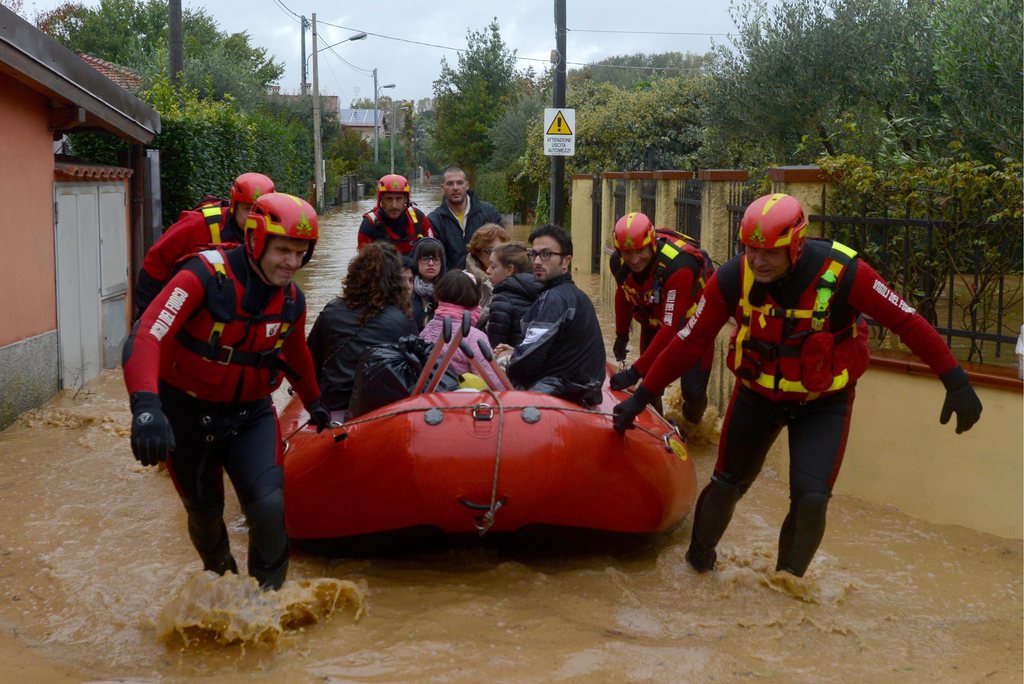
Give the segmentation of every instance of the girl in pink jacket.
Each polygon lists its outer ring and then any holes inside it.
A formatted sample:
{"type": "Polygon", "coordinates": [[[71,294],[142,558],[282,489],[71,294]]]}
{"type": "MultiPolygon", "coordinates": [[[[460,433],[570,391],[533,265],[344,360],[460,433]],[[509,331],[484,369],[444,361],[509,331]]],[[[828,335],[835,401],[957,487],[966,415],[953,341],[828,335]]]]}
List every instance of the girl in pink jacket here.
{"type": "MultiPolygon", "coordinates": [[[[451,321],[453,333],[461,325],[465,310],[470,312],[472,324],[468,334],[464,338],[477,358],[482,362],[486,375],[484,379],[493,387],[502,387],[494,373],[479,353],[479,340],[490,350],[487,334],[476,327],[481,311],[479,304],[482,285],[471,272],[460,270],[452,270],[445,274],[434,286],[434,296],[438,304],[435,314],[420,333],[420,338],[432,343],[441,337],[444,317],[448,317],[451,321]]],[[[476,372],[471,366],[469,359],[460,349],[455,352],[450,365],[457,373],[476,372]]],[[[441,354],[448,349],[446,344],[441,354]]]]}

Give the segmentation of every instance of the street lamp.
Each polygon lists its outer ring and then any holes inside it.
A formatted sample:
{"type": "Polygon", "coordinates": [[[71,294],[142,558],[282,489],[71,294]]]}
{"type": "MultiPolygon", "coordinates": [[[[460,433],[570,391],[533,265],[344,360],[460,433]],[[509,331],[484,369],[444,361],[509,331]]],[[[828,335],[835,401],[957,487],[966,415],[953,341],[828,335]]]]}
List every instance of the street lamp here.
{"type": "Polygon", "coordinates": [[[374,161],[376,164],[379,160],[378,125],[378,101],[379,91],[383,89],[396,88],[394,83],[378,86],[377,83],[377,69],[373,68],[374,90],[374,111],[373,115],[374,119],[374,161]]]}
{"type": "Polygon", "coordinates": [[[315,185],[315,198],[317,210],[321,211],[324,205],[324,172],[323,168],[320,111],[320,102],[318,84],[318,64],[317,55],[321,51],[345,42],[364,39],[367,34],[359,33],[339,42],[320,49],[317,48],[317,29],[316,14],[312,13],[312,45],[313,103],[314,153],[315,175],[314,179],[315,185]]]}
{"type": "MultiPolygon", "coordinates": [[[[362,40],[367,38],[367,33],[361,32],[343,40],[316,50],[317,54],[326,50],[337,46],[343,43],[348,42],[362,40]]],[[[313,52],[305,57],[303,72],[304,75],[307,72],[310,58],[313,57],[313,52]]],[[[307,92],[308,88],[306,84],[305,78],[303,75],[303,94],[310,94],[307,92]]]]}

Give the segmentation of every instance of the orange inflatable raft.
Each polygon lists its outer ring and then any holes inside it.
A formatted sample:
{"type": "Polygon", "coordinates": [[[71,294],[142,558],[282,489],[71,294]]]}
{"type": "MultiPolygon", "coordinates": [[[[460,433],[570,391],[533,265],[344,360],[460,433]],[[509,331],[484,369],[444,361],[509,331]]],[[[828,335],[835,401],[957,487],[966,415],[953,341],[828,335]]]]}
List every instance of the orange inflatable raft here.
{"type": "Polygon", "coordinates": [[[678,430],[649,407],[636,419],[637,428],[618,435],[611,426],[611,410],[627,394],[610,390],[604,382],[602,403],[591,410],[549,395],[513,390],[430,392],[417,394],[316,434],[297,398],[281,414],[281,433],[288,436],[284,458],[284,491],[287,529],[293,544],[320,553],[356,553],[429,537],[515,533],[519,536],[535,533],[557,543],[598,533],[627,538],[645,537],[671,529],[686,517],[694,502],[695,470],[678,430]]]}

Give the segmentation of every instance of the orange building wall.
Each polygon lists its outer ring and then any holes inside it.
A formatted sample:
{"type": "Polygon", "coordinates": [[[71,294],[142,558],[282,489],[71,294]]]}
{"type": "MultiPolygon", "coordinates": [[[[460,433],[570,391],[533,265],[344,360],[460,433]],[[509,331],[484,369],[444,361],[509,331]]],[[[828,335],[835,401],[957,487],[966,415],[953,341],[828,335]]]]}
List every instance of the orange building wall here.
{"type": "Polygon", "coordinates": [[[56,302],[53,203],[54,158],[52,137],[47,128],[47,100],[5,74],[0,73],[0,185],[6,198],[3,217],[0,221],[0,243],[4,247],[0,259],[0,290],[3,294],[0,307],[0,346],[56,329],[56,302]]]}

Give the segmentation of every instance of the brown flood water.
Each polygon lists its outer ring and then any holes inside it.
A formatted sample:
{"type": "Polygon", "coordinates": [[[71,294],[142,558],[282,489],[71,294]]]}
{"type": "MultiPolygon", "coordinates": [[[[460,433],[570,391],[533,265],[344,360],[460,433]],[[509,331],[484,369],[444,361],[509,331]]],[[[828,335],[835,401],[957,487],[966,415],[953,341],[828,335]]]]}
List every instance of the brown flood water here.
{"type": "MultiPolygon", "coordinates": [[[[223,620],[277,620],[283,606],[247,595],[244,581],[208,582],[188,541],[183,510],[166,473],[136,465],[127,441],[130,416],[119,371],[108,371],[81,391],[65,393],[0,435],[0,681],[37,682],[137,681],[442,682],[1020,682],[1022,678],[1022,542],[915,520],[897,510],[838,495],[832,502],[826,539],[806,578],[785,585],[774,574],[775,539],[787,506],[786,487],[767,471],[741,503],[720,548],[719,570],[702,577],[689,570],[683,558],[691,520],[649,548],[623,557],[561,554],[515,556],[490,548],[447,549],[394,558],[331,560],[295,553],[286,592],[296,620],[297,605],[323,615],[339,586],[351,600],[328,618],[264,638],[270,644],[191,644],[159,637],[164,607],[185,610],[187,588],[219,602],[223,620]],[[355,619],[363,594],[365,614],[355,619]]],[[[359,211],[350,208],[325,218],[315,261],[303,278],[312,317],[336,293],[355,242],[359,211]]],[[[700,483],[709,477],[714,461],[714,420],[705,419],[703,439],[690,441],[700,483]]],[[[244,567],[245,522],[231,493],[225,513],[239,566],[244,567]]],[[[436,205],[436,195],[422,192],[415,198],[427,210],[436,205]]]]}

